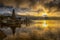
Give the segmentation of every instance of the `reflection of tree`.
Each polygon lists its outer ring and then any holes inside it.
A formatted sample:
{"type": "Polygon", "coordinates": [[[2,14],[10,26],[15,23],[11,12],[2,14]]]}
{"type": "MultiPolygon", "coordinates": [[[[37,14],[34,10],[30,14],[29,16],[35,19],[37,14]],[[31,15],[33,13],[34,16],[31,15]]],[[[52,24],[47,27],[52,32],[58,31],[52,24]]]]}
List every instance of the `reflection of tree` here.
{"type": "Polygon", "coordinates": [[[23,20],[23,24],[27,25],[25,26],[31,26],[29,25],[33,22],[28,18],[26,17],[24,21],[23,20]]]}

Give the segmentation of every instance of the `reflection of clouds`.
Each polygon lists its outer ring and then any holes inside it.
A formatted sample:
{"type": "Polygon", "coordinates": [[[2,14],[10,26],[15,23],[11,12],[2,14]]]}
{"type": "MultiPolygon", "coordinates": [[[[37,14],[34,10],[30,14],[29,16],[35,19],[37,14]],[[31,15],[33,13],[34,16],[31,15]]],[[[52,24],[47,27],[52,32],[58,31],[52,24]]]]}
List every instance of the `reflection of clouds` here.
{"type": "Polygon", "coordinates": [[[11,35],[12,33],[12,32],[11,28],[7,27],[5,28],[1,28],[2,31],[7,35],[11,35]]]}
{"type": "Polygon", "coordinates": [[[22,29],[21,32],[17,33],[13,36],[12,35],[5,38],[5,39],[6,40],[6,39],[9,40],[7,39],[14,40],[12,39],[17,40],[15,39],[24,40],[22,39],[27,40],[29,39],[30,40],[35,40],[33,39],[40,40],[44,40],[42,39],[47,40],[51,40],[52,39],[53,40],[58,39],[56,40],[60,40],[60,34],[59,36],[60,31],[60,27],[53,27],[55,28],[49,27],[51,28],[47,28],[44,30],[40,30],[42,29],[38,30],[38,28],[34,29],[36,28],[30,29],[32,28],[20,28],[22,29]],[[29,32],[29,30],[30,30],[30,31],[29,32]]]}

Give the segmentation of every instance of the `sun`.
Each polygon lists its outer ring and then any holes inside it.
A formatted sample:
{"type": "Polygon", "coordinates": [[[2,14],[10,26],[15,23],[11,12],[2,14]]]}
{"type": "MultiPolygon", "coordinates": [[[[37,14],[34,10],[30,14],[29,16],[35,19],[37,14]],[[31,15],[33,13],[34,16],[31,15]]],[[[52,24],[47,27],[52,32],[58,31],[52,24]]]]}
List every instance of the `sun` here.
{"type": "Polygon", "coordinates": [[[48,27],[47,22],[48,21],[44,20],[42,26],[44,27],[48,27]]]}
{"type": "Polygon", "coordinates": [[[46,13],[42,13],[42,17],[45,17],[49,15],[46,13]]]}

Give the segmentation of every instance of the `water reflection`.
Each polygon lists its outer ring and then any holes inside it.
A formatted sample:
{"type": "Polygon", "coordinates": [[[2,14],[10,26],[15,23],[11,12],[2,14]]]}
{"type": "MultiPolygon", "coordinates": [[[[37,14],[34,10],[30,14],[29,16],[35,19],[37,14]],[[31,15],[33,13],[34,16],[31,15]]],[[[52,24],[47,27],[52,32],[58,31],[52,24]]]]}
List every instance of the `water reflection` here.
{"type": "MultiPolygon", "coordinates": [[[[24,29],[28,30],[35,29],[43,29],[50,28],[59,27],[60,25],[60,20],[31,20],[35,23],[32,23],[28,26],[27,26],[23,24],[21,26],[23,27],[19,28],[16,28],[16,33],[17,33],[22,30],[26,30],[24,29]]],[[[11,28],[5,27],[7,28],[3,28],[0,30],[5,31],[3,32],[7,35],[11,35],[12,33],[12,32],[11,28]]]]}
{"type": "Polygon", "coordinates": [[[35,27],[56,27],[60,26],[60,20],[34,20],[35,23],[34,24],[35,27]]]}

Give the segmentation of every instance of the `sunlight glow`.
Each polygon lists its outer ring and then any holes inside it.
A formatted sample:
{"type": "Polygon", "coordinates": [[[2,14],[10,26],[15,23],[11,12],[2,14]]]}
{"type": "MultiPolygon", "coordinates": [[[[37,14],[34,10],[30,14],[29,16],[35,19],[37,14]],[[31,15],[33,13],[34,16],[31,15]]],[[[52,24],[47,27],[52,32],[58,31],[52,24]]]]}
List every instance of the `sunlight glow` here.
{"type": "MultiPolygon", "coordinates": [[[[43,21],[42,27],[47,27],[48,25],[47,26],[47,22],[48,21],[44,20],[43,21]]],[[[47,13],[42,13],[42,16],[45,17],[47,16],[47,13]]]]}
{"type": "Polygon", "coordinates": [[[47,13],[42,13],[42,16],[45,17],[47,16],[47,13]]]}
{"type": "Polygon", "coordinates": [[[44,20],[42,26],[43,27],[48,27],[46,20],[44,20]]]}

